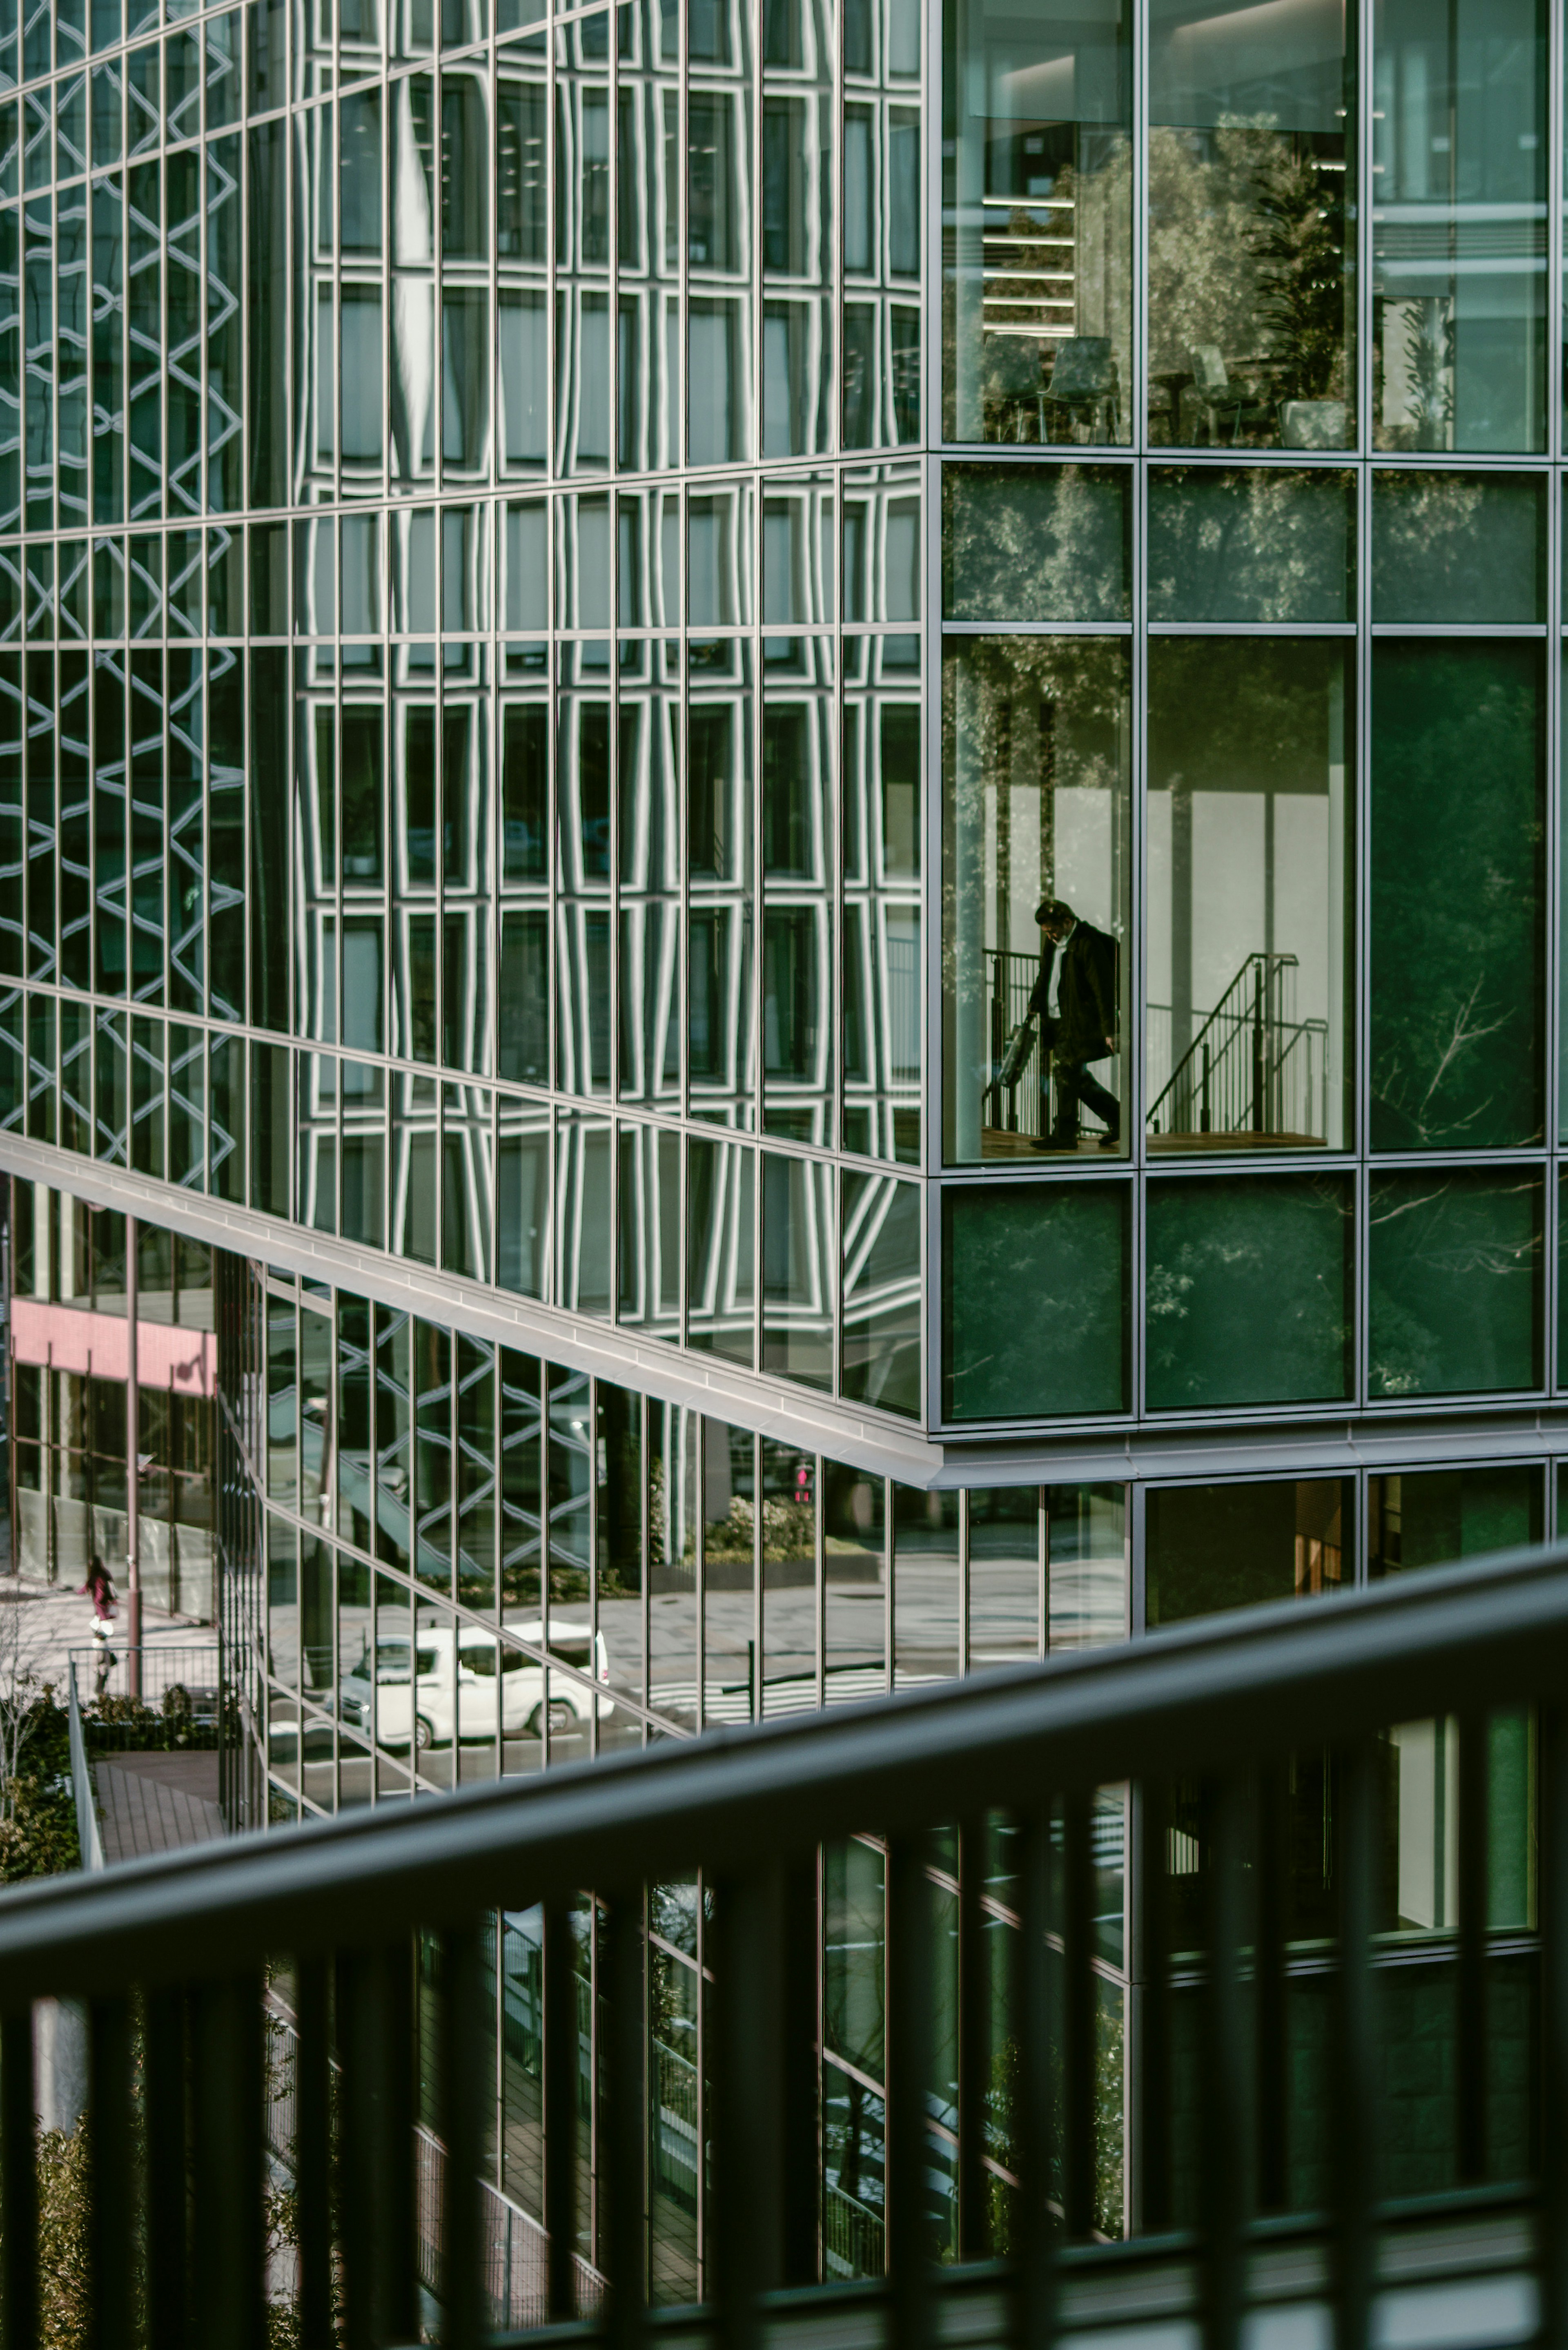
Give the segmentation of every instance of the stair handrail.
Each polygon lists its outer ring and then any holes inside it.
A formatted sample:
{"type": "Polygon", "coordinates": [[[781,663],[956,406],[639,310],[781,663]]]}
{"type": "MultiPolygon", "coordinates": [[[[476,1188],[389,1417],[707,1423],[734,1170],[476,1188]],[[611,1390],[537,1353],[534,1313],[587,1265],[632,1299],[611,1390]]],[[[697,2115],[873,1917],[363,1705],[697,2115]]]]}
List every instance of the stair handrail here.
{"type": "MultiPolygon", "coordinates": [[[[1173,1095],[1189,1063],[1194,1063],[1215,1024],[1227,1015],[1237,1022],[1239,1027],[1250,1021],[1250,1010],[1231,1010],[1231,1001],[1260,964],[1264,965],[1266,980],[1271,983],[1274,975],[1284,969],[1299,967],[1299,959],[1294,953],[1269,953],[1259,950],[1248,955],[1222,995],[1206,1018],[1148,1111],[1149,1128],[1154,1131],[1156,1117],[1169,1096],[1173,1095]]],[[[1276,1024],[1304,1027],[1313,1024],[1276,1024]]]]}

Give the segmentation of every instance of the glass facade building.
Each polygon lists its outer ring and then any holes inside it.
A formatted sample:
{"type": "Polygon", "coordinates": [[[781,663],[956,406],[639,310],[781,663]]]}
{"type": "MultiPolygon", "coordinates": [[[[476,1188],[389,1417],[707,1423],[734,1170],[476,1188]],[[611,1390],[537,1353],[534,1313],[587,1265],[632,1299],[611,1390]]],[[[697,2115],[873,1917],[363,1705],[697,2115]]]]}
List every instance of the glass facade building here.
{"type": "MultiPolygon", "coordinates": [[[[550,12],[538,0],[48,1],[0,17],[0,1169],[213,1255],[220,1600],[254,1734],[249,1816],[281,1818],[901,1687],[1291,1594],[1303,1598],[1553,1529],[1568,1423],[1562,1314],[1564,103],[1562,26],[1542,0],[1282,0],[1265,9],[1179,0],[636,0],[550,12]]],[[[875,2265],[876,1984],[847,1960],[824,2012],[842,2272],[875,2265]]],[[[701,1904],[673,1895],[660,1935],[672,2116],[701,2035],[701,1904]]],[[[1107,2049],[1128,1976],[1120,1799],[1099,1811],[1107,2049]]],[[[826,1982],[883,1895],[869,1845],[824,1885],[826,1982]]],[[[530,1929],[504,1927],[498,2014],[529,2047],[530,1929]]],[[[1445,1880],[1429,1850],[1394,1907],[1412,1932],[1441,1927],[1445,1880]]],[[[664,2147],[700,2259],[690,2149],[672,2122],[664,2147]]]]}

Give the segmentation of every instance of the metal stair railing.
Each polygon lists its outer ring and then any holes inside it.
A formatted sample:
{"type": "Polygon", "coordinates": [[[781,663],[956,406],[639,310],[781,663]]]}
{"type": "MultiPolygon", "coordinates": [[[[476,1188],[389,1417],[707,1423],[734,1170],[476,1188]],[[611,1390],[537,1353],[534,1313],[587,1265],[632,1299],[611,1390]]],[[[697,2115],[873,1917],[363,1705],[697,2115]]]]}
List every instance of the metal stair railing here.
{"type": "Polygon", "coordinates": [[[448,2350],[523,2340],[499,2305],[487,2171],[496,2052],[483,2032],[486,1918],[540,1908],[543,2282],[523,2298],[580,2341],[628,2350],[670,2330],[649,2302],[649,2001],[647,1887],[700,1877],[711,1920],[700,2102],[708,2210],[705,2308],[680,2313],[680,2338],[726,2350],[777,2331],[893,2350],[946,2336],[1050,2347],[1111,2324],[1127,2350],[1202,2332],[1215,2345],[1303,2331],[1346,2344],[1431,2338],[1432,2300],[1463,2283],[1466,2341],[1557,2339],[1568,2295],[1568,1544],[1403,1576],[1368,1591],[1260,1608],[818,1717],[783,1721],[7,1891],[0,1905],[0,2230],[6,2341],[36,2340],[42,2287],[32,2002],[53,1996],[88,2002],[90,2142],[83,2180],[99,2338],[258,2345],[278,2298],[305,2342],[410,2344],[434,2322],[448,2350]],[[866,1833],[883,1839],[888,1892],[883,2194],[877,2215],[822,2214],[817,1883],[823,1845],[866,1833]],[[1138,1884],[1131,2241],[1097,2241],[1098,2109],[1095,1790],[1128,1782],[1138,1884]],[[1453,1928],[1417,1947],[1384,1928],[1390,1725],[1457,1721],[1453,1928]],[[1383,2200],[1391,2110],[1377,1986],[1428,1965],[1449,2036],[1454,2185],[1422,2206],[1383,2200]],[[1489,1762],[1499,1709],[1534,1708],[1539,1795],[1529,1920],[1496,1929],[1489,1762]],[[1525,2169],[1494,2182],[1493,1985],[1530,1984],[1539,2095],[1525,2169]],[[1298,1759],[1326,1756],[1332,1915],[1306,1943],[1287,1916],[1289,1835],[1272,1836],[1298,1759]],[[940,2262],[929,2203],[940,1951],[956,1953],[958,2177],[957,2263],[940,2262]],[[998,2120],[995,2038],[963,2021],[1004,1997],[1011,2224],[998,2251],[983,2149],[998,2120]],[[593,2035],[606,2064],[590,2113],[581,2104],[580,1901],[600,1903],[593,2035]],[[1284,2204],[1285,2157],[1303,2082],[1312,2092],[1317,2209],[1284,2204]],[[429,2072],[414,2078],[412,1938],[442,1945],[417,2043],[429,2072]],[[268,2034],[282,2004],[293,2067],[268,2139],[268,2034]],[[1286,2012],[1302,1982],[1328,2006],[1307,2063],[1286,2012]],[[286,2261],[275,2240],[276,2160],[287,2164],[299,2231],[286,2261]],[[886,2276],[837,2289],[816,2281],[877,2240],[886,2276]],[[602,2225],[593,2276],[577,2256],[588,2164],[602,2225]],[[936,1865],[960,1891],[937,1909],[936,1865]]]}
{"type": "Polygon", "coordinates": [[[1246,958],[1150,1106],[1150,1133],[1291,1135],[1326,1139],[1326,1021],[1296,1019],[1287,999],[1299,963],[1296,955],[1255,953],[1246,958]]]}
{"type": "Polygon", "coordinates": [[[1028,1015],[1029,1003],[1041,972],[1041,956],[989,948],[983,951],[986,969],[985,993],[990,1066],[995,1073],[981,1097],[994,1100],[994,1124],[999,1130],[1031,1136],[1043,1135],[1049,1122],[1049,1056],[1034,1036],[1015,1076],[1004,1083],[1002,1076],[1009,1044],[1028,1015]]]}

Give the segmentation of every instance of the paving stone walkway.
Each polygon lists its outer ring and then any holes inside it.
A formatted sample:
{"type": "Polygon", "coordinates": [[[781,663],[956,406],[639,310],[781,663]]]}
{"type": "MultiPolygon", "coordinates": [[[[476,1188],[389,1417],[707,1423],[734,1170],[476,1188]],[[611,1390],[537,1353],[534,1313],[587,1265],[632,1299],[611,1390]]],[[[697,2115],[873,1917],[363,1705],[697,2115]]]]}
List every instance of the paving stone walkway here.
{"type": "Polygon", "coordinates": [[[105,1865],[204,1843],[225,1834],[219,1802],[218,1755],[213,1752],[125,1754],[99,1760],[93,1764],[105,1865]]]}

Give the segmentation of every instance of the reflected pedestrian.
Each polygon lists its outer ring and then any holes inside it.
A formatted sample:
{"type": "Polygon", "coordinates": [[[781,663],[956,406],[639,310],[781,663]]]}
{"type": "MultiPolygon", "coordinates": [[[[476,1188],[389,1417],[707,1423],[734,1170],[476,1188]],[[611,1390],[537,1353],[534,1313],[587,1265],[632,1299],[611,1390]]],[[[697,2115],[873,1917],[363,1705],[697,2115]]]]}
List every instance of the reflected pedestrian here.
{"type": "Polygon", "coordinates": [[[87,1579],[78,1596],[87,1596],[91,1599],[94,1612],[93,1634],[95,1642],[101,1647],[108,1643],[111,1632],[117,1599],[112,1581],[99,1555],[95,1553],[92,1556],[87,1579]]]}

